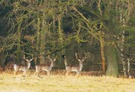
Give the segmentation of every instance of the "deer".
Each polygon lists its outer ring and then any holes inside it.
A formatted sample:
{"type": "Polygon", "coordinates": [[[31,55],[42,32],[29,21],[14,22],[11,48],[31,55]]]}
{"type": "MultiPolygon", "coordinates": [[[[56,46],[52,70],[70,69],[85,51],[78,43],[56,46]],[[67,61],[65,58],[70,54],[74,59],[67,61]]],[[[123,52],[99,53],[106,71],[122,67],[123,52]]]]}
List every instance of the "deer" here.
{"type": "Polygon", "coordinates": [[[34,58],[28,59],[26,59],[24,54],[23,59],[24,60],[27,62],[27,65],[15,64],[13,66],[14,71],[14,75],[18,74],[17,73],[17,72],[22,71],[23,73],[23,75],[21,75],[25,77],[26,75],[27,70],[28,71],[31,66],[31,62],[33,59],[34,58]]]}
{"type": "Polygon", "coordinates": [[[79,65],[73,66],[67,64],[67,59],[65,55],[63,55],[63,57],[65,65],[66,71],[66,75],[67,75],[71,72],[76,72],[77,77],[78,76],[82,70],[83,66],[83,64],[84,60],[85,62],[86,56],[82,57],[83,58],[78,58],[77,52],[76,54],[75,52],[75,56],[79,63],[79,65]]]}
{"type": "Polygon", "coordinates": [[[40,77],[39,73],[42,71],[46,71],[48,76],[50,76],[51,71],[54,65],[55,60],[56,62],[57,55],[56,57],[52,59],[52,57],[51,59],[49,55],[48,58],[50,62],[50,64],[40,64],[35,66],[35,70],[36,68],[34,75],[38,75],[38,77],[40,77]]]}

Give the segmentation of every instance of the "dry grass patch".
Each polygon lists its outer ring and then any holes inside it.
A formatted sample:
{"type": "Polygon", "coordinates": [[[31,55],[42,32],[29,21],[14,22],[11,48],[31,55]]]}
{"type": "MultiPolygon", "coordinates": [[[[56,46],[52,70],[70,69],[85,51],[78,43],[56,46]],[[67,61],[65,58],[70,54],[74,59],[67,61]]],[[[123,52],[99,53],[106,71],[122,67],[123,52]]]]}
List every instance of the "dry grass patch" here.
{"type": "Polygon", "coordinates": [[[77,77],[72,75],[68,76],[66,76],[59,74],[54,73],[50,76],[42,75],[42,77],[41,78],[34,75],[29,76],[25,77],[21,77],[21,75],[19,74],[15,76],[12,75],[14,74],[1,73],[0,76],[0,92],[134,92],[135,84],[135,79],[125,79],[121,78],[105,77],[99,77],[85,76],[85,75],[77,77]]]}

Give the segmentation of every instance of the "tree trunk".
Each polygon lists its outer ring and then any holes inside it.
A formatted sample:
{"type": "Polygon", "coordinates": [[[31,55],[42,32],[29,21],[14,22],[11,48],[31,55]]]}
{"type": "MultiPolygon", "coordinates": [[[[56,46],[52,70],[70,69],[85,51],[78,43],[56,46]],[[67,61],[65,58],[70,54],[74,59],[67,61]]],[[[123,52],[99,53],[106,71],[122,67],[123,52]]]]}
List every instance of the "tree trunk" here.
{"type": "Polygon", "coordinates": [[[36,59],[35,64],[40,64],[40,59],[39,59],[41,52],[41,47],[40,49],[41,43],[41,32],[40,34],[41,29],[40,28],[41,22],[40,18],[36,19],[38,20],[37,24],[37,28],[36,39],[36,55],[37,61],[36,59]]]}
{"type": "Polygon", "coordinates": [[[106,66],[104,53],[104,39],[101,33],[100,38],[100,49],[101,53],[102,65],[102,69],[105,74],[106,66]]]}
{"type": "Polygon", "coordinates": [[[107,63],[107,67],[106,74],[108,76],[118,77],[118,73],[119,75],[118,70],[118,61],[117,48],[116,50],[115,46],[111,45],[107,45],[105,48],[105,55],[107,63]]]}
{"type": "Polygon", "coordinates": [[[120,45],[121,55],[121,60],[123,65],[123,69],[124,77],[127,77],[127,64],[124,57],[125,57],[124,54],[124,48],[125,36],[124,37],[125,31],[123,30],[122,34],[121,47],[120,45]]]}

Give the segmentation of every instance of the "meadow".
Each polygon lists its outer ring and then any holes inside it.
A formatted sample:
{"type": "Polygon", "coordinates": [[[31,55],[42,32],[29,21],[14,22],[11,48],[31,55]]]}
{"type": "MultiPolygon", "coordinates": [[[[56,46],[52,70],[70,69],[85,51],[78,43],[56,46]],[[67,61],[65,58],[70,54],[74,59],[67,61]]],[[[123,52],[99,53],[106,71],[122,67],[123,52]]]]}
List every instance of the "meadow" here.
{"type": "Polygon", "coordinates": [[[110,77],[106,76],[90,76],[84,73],[79,76],[78,77],[73,74],[72,74],[68,76],[64,76],[64,72],[53,71],[50,76],[48,76],[44,73],[41,73],[41,77],[36,77],[38,76],[31,74],[33,73],[27,73],[29,74],[25,77],[22,77],[20,73],[16,75],[11,74],[13,73],[1,72],[0,75],[0,92],[135,92],[135,79],[119,78],[110,77]]]}

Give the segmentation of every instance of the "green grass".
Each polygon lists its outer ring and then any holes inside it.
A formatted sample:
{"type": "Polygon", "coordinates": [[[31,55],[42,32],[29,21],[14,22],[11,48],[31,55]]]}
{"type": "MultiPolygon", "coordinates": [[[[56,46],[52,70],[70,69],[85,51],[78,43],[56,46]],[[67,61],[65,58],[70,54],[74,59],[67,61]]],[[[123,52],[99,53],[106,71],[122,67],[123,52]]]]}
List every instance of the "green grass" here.
{"type": "Polygon", "coordinates": [[[53,72],[51,76],[47,76],[44,74],[40,75],[43,77],[38,77],[32,74],[31,76],[23,77],[19,74],[15,76],[11,73],[5,73],[5,72],[0,74],[0,92],[134,92],[135,88],[135,79],[130,79],[107,77],[104,76],[100,77],[96,77],[92,76],[82,75],[78,77],[77,77],[73,75],[68,76],[64,76],[63,73],[61,74],[57,72],[53,72]],[[59,74],[56,74],[57,73],[59,74]]]}

